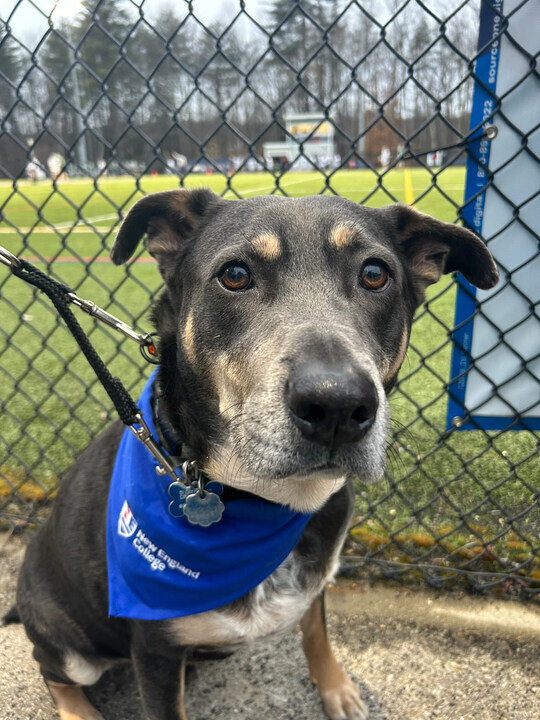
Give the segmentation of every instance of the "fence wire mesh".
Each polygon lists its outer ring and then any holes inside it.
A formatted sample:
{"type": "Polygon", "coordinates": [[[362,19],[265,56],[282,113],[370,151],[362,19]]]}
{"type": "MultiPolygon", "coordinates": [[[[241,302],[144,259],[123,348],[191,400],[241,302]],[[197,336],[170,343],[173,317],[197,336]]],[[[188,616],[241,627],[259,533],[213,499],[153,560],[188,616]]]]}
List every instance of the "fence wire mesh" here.
{"type": "MultiPolygon", "coordinates": [[[[171,187],[205,185],[231,199],[269,193],[291,195],[334,193],[372,206],[403,200],[446,221],[459,220],[463,208],[464,164],[469,152],[469,121],[478,47],[478,0],[365,0],[276,0],[224,3],[97,0],[56,2],[6,1],[0,11],[0,181],[1,243],[140,330],[149,328],[147,310],[159,289],[157,270],[143,251],[135,263],[119,270],[104,262],[122,217],[141,194],[171,187]]],[[[345,572],[363,570],[388,577],[422,579],[437,587],[459,582],[471,588],[538,598],[540,587],[540,474],[537,437],[517,413],[513,420],[519,432],[445,429],[455,289],[453,279],[438,282],[416,318],[410,348],[392,399],[394,421],[387,477],[376,486],[358,487],[356,516],[344,559],[345,572]]],[[[60,477],[92,438],[113,418],[110,403],[48,301],[0,267],[0,358],[2,417],[0,436],[0,519],[7,528],[20,529],[45,516],[60,477]]],[[[136,396],[149,370],[132,345],[86,316],[80,320],[110,368],[136,396]]],[[[522,80],[538,76],[534,58],[508,31],[509,18],[533,0],[526,0],[507,11],[496,1],[500,38],[507,37],[525,61],[522,80]]],[[[539,161],[530,146],[531,135],[518,130],[522,152],[539,161]]],[[[495,168],[488,182],[502,194],[495,168]]],[[[530,318],[539,319],[531,302],[530,318]]]]}

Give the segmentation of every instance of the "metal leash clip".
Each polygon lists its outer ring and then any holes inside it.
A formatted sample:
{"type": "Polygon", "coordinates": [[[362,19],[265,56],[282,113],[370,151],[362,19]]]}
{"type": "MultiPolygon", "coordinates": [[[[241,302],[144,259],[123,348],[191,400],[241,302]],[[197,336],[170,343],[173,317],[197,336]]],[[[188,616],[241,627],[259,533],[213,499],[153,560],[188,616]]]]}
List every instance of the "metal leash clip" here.
{"type": "Polygon", "coordinates": [[[137,414],[135,422],[141,427],[137,428],[134,424],[130,424],[128,427],[138,440],[142,442],[157,461],[156,471],[158,475],[169,475],[175,483],[179,483],[182,485],[190,484],[191,480],[184,480],[176,473],[176,469],[168,456],[163,451],[152,435],[148,427],[141,414],[137,414]]]}
{"type": "Polygon", "coordinates": [[[21,266],[21,264],[18,258],[4,247],[0,245],[0,262],[6,266],[12,268],[17,268],[21,266]]]}
{"type": "Polygon", "coordinates": [[[159,360],[156,347],[151,334],[145,333],[144,334],[138,333],[135,330],[118,318],[104,310],[92,301],[81,298],[73,291],[67,294],[70,301],[86,313],[107,325],[140,345],[141,353],[146,360],[154,364],[158,364],[159,360]]]}

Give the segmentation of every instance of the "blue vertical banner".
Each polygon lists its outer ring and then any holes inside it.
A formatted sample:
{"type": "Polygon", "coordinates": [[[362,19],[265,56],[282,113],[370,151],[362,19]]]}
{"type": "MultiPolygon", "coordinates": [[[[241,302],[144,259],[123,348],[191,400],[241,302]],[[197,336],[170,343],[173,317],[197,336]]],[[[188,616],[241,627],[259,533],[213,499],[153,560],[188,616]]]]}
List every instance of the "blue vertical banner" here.
{"type": "Polygon", "coordinates": [[[540,265],[537,242],[540,219],[540,205],[537,191],[540,184],[540,172],[536,154],[526,151],[540,148],[540,132],[536,132],[539,82],[527,69],[527,52],[533,56],[538,52],[539,38],[532,3],[520,7],[518,0],[504,0],[505,18],[502,0],[482,0],[472,109],[470,123],[471,142],[467,165],[463,214],[464,225],[485,238],[502,272],[498,286],[490,291],[478,291],[459,274],[454,327],[447,428],[496,430],[511,429],[540,429],[540,325],[531,308],[540,298],[540,265]],[[489,126],[496,128],[490,139],[484,135],[489,126]]]}

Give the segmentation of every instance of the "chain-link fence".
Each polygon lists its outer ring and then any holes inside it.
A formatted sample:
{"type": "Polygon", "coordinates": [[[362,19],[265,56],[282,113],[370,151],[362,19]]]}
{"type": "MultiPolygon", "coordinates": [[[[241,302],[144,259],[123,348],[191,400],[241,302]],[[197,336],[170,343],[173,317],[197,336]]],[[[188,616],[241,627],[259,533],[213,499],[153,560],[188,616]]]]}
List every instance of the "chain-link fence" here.
{"type": "MultiPolygon", "coordinates": [[[[478,44],[479,0],[365,0],[276,0],[220,3],[102,0],[43,2],[4,0],[0,10],[0,181],[1,243],[140,330],[148,328],[147,310],[160,286],[157,271],[144,251],[135,263],[120,270],[105,262],[121,217],[141,194],[172,187],[206,185],[229,198],[271,193],[297,195],[331,192],[372,206],[403,200],[446,221],[462,218],[466,159],[475,153],[471,140],[479,135],[469,124],[475,79],[494,102],[478,127],[493,120],[503,101],[523,82],[539,82],[534,57],[512,29],[533,0],[489,2],[496,19],[494,32],[478,44]],[[475,62],[505,39],[522,60],[521,80],[497,96],[489,82],[478,77],[475,62]]],[[[540,474],[537,433],[520,410],[508,421],[515,431],[446,427],[456,285],[450,278],[435,285],[415,322],[410,349],[392,400],[394,423],[386,479],[373,487],[358,487],[357,514],[344,560],[346,572],[361,568],[393,578],[421,578],[436,586],[459,582],[472,588],[539,597],[540,584],[540,474]]],[[[0,361],[2,413],[0,436],[0,517],[7,528],[21,528],[45,515],[61,474],[113,416],[108,400],[49,302],[0,266],[0,361]]],[[[88,317],[80,320],[110,368],[135,395],[150,370],[134,347],[88,317]]],[[[510,217],[524,219],[528,201],[517,205],[498,181],[498,168],[484,168],[488,183],[510,204],[510,217]]],[[[511,123],[520,143],[516,151],[539,163],[533,151],[538,126],[525,131],[511,123]]],[[[535,380],[539,347],[519,362],[535,380]]],[[[527,323],[538,320],[533,299],[528,297],[527,323]]],[[[498,341],[513,345],[502,329],[498,341]]],[[[482,304],[475,301],[473,314],[482,313],[482,304]]],[[[529,214],[528,229],[538,224],[529,214]]],[[[508,271],[506,283],[518,283],[508,271]]],[[[503,395],[503,382],[493,392],[503,395]]]]}

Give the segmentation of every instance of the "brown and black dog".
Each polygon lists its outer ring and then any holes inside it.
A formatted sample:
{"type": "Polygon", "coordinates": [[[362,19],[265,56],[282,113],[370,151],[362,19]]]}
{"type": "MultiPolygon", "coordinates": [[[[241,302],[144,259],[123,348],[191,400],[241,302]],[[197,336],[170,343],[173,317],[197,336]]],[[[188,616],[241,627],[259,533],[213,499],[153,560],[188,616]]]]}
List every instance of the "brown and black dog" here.
{"type": "Polygon", "coordinates": [[[321,196],[299,198],[261,197],[229,202],[204,189],[156,193],[140,200],[127,215],[111,252],[117,265],[130,259],[146,232],[148,250],[156,259],[165,285],[152,313],[159,338],[160,410],[173,437],[187,444],[207,475],[230,490],[312,515],[291,553],[268,577],[241,597],[213,610],[156,621],[109,617],[106,551],[106,512],[111,474],[123,428],[118,422],[92,443],[63,481],[51,516],[29,546],[19,580],[17,609],[34,647],[34,654],[62,718],[92,720],[102,717],[84,697],[81,686],[92,685],[115,660],[132,660],[146,717],[155,720],[181,719],[181,670],[187,661],[211,650],[228,651],[246,642],[290,629],[300,622],[309,668],[329,718],[337,720],[368,717],[357,687],[334,658],[326,635],[322,595],[325,585],[335,574],[353,509],[352,477],[371,483],[383,474],[389,425],[388,396],[406,352],[414,310],[423,302],[425,288],[445,273],[458,270],[474,285],[486,289],[497,283],[498,271],[485,245],[473,233],[399,205],[372,210],[337,197],[321,196]]]}

